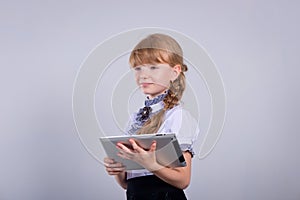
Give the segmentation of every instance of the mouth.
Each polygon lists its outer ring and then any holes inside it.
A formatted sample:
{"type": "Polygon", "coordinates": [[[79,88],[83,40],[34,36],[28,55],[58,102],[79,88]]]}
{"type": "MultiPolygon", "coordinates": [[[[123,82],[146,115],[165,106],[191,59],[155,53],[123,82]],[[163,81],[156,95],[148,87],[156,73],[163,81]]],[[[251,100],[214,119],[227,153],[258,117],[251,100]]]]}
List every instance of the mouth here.
{"type": "Polygon", "coordinates": [[[147,87],[153,84],[154,83],[140,83],[140,86],[143,87],[147,87]]]}

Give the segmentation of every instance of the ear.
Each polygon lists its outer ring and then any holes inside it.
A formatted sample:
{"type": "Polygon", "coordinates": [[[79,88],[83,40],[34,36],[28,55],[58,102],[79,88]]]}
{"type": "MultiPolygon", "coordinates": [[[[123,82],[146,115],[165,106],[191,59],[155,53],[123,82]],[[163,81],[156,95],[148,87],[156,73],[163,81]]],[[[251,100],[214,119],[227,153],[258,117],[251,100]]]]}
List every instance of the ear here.
{"type": "Polygon", "coordinates": [[[174,65],[176,66],[172,67],[172,81],[174,81],[180,74],[182,72],[181,65],[177,64],[179,65],[174,65]]]}

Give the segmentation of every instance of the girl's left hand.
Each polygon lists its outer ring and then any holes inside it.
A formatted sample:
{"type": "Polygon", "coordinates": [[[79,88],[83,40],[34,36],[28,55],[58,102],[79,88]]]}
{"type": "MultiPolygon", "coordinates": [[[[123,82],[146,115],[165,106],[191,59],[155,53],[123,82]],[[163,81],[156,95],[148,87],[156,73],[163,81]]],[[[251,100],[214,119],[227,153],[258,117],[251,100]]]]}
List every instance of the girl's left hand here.
{"type": "Polygon", "coordinates": [[[117,148],[120,150],[118,154],[118,156],[122,157],[122,158],[134,161],[142,166],[146,169],[150,171],[154,171],[157,170],[162,167],[157,163],[156,158],[155,152],[156,150],[156,141],[152,141],[154,142],[152,143],[149,150],[145,150],[136,143],[134,139],[130,139],[129,141],[131,144],[133,149],[130,149],[121,143],[119,143],[117,144],[117,148]]]}

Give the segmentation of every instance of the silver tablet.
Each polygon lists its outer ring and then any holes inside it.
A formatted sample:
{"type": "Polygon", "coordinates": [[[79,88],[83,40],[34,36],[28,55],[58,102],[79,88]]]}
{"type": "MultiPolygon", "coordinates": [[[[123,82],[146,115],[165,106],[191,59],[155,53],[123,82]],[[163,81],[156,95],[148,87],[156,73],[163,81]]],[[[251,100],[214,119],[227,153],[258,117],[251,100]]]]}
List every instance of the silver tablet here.
{"type": "Polygon", "coordinates": [[[172,133],[173,134],[153,134],[133,135],[115,136],[101,137],[100,140],[106,152],[107,156],[113,159],[118,162],[123,163],[127,170],[145,169],[135,162],[130,160],[124,159],[117,155],[119,150],[116,148],[116,144],[119,142],[124,144],[130,148],[132,147],[128,140],[132,137],[138,144],[138,145],[145,149],[149,149],[154,139],[157,143],[156,156],[158,163],[164,166],[173,167],[182,167],[186,166],[186,162],[183,155],[177,140],[176,136],[172,133]]]}

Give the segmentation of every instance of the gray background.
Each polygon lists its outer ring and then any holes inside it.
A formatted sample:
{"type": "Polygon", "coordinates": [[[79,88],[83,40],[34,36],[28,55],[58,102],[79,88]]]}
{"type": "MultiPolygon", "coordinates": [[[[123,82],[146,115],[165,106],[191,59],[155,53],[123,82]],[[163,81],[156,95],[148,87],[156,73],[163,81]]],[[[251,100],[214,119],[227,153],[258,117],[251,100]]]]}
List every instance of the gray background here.
{"type": "Polygon", "coordinates": [[[230,199],[282,199],[291,200],[300,198],[299,183],[300,178],[299,141],[299,71],[299,5],[298,1],[201,1],[197,2],[169,1],[97,1],[29,1],[0,1],[0,64],[1,68],[0,79],[1,102],[0,107],[0,200],[71,199],[122,199],[125,193],[105,172],[102,166],[86,152],[77,135],[72,115],[72,91],[75,78],[80,65],[92,49],[98,44],[112,35],[132,28],[152,26],[174,29],[190,36],[204,46],[218,67],[223,78],[226,89],[227,101],[227,116],[223,134],[213,152],[203,160],[194,159],[192,183],[185,192],[190,199],[205,199],[209,200],[230,199]]]}

